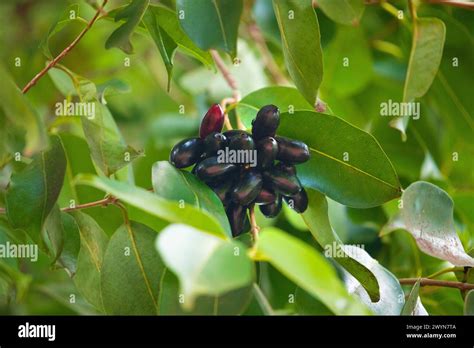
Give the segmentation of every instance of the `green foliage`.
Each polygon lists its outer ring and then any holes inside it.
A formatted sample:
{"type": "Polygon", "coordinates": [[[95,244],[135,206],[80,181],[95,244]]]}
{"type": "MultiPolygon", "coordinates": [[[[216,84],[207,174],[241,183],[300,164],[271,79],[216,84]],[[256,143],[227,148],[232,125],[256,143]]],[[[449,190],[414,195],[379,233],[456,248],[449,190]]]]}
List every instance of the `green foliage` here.
{"type": "Polygon", "coordinates": [[[178,0],[174,1],[124,0],[110,1],[99,11],[100,2],[51,0],[24,6],[13,1],[1,3],[0,19],[9,24],[0,33],[2,64],[0,68],[0,247],[15,243],[38,247],[38,259],[0,257],[0,314],[237,315],[339,315],[343,314],[416,315],[473,315],[474,291],[422,286],[421,277],[474,284],[474,167],[472,82],[474,54],[473,12],[447,5],[438,6],[413,0],[409,15],[406,1],[381,2],[367,6],[363,0],[178,0]],[[311,160],[297,167],[297,175],[308,196],[308,209],[299,215],[286,204],[277,218],[266,219],[255,206],[251,232],[233,239],[224,206],[214,192],[187,169],[177,169],[168,162],[170,150],[181,139],[197,136],[201,118],[213,103],[222,103],[234,128],[250,129],[257,110],[271,103],[281,110],[279,134],[308,144],[311,160]],[[420,114],[400,117],[389,105],[399,106],[413,101],[420,114]],[[82,105],[95,112],[84,115],[82,105]],[[54,67],[43,70],[55,58],[54,67]]]}

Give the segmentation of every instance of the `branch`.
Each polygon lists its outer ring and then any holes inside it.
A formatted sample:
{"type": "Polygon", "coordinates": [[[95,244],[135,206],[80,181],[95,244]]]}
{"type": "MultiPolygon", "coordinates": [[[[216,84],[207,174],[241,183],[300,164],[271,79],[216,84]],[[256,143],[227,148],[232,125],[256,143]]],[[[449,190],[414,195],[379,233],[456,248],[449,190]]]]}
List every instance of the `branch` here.
{"type": "Polygon", "coordinates": [[[403,279],[399,279],[400,284],[405,285],[412,285],[416,283],[420,279],[420,286],[434,286],[443,287],[456,288],[460,290],[467,290],[474,289],[474,284],[470,284],[461,282],[451,281],[437,280],[425,278],[401,278],[403,279]]]}
{"type": "Polygon", "coordinates": [[[66,212],[94,207],[99,206],[103,206],[105,207],[112,204],[116,204],[120,201],[115,197],[111,196],[107,196],[106,198],[96,201],[86,203],[77,205],[73,207],[71,207],[61,208],[61,211],[66,212]]]}
{"type": "Polygon", "coordinates": [[[21,90],[23,94],[27,93],[29,89],[35,85],[40,78],[41,78],[52,68],[63,58],[71,51],[91,27],[95,22],[101,13],[105,5],[107,4],[108,0],[104,0],[102,4],[98,9],[94,17],[90,20],[86,26],[80,33],[72,43],[68,46],[41,71],[21,90]]]}
{"type": "Polygon", "coordinates": [[[240,93],[238,89],[238,85],[235,79],[228,69],[227,68],[224,62],[217,51],[212,49],[210,52],[215,62],[218,69],[221,73],[229,86],[232,90],[233,97],[236,102],[240,101],[241,98],[240,93]]]}
{"type": "Polygon", "coordinates": [[[252,204],[249,208],[250,221],[251,229],[251,233],[254,244],[258,239],[258,234],[260,230],[260,228],[257,224],[255,214],[254,207],[255,209],[255,204],[252,204]]]}
{"type": "Polygon", "coordinates": [[[248,25],[248,31],[251,38],[255,41],[256,45],[260,52],[263,58],[263,62],[272,78],[277,84],[285,84],[288,82],[284,75],[282,74],[271,53],[259,28],[256,23],[253,22],[248,25]]]}

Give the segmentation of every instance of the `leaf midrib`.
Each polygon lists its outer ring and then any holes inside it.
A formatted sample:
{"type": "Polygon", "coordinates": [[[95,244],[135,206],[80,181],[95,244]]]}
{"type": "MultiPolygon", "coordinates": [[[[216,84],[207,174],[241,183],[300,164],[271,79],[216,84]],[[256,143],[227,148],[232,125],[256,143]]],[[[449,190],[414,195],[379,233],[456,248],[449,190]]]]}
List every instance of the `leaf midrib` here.
{"type": "Polygon", "coordinates": [[[340,160],[328,154],[321,151],[319,151],[311,147],[309,147],[310,151],[312,151],[325,157],[335,161],[354,170],[375,180],[380,182],[389,187],[392,189],[396,190],[397,192],[400,191],[399,187],[394,186],[391,184],[367,172],[346,162],[340,160]]]}

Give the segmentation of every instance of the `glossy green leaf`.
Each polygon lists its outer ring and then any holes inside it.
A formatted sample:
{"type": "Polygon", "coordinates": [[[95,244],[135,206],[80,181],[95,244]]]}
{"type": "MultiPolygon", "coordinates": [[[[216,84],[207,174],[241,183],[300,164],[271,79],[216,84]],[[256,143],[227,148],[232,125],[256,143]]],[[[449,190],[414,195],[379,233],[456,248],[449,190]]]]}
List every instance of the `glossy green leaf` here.
{"type": "MultiPolygon", "coordinates": [[[[419,18],[414,25],[412,45],[405,82],[403,100],[406,102],[411,102],[416,98],[422,97],[429,89],[438,72],[443,53],[446,30],[444,22],[437,18],[419,18]]],[[[395,119],[390,123],[393,127],[400,130],[404,136],[408,125],[409,117],[404,116],[395,119]]]]}
{"type": "MultiPolygon", "coordinates": [[[[82,102],[87,102],[91,101],[95,99],[97,95],[97,89],[94,83],[87,79],[81,76],[76,74],[70,70],[62,66],[61,69],[57,68],[53,68],[48,71],[48,74],[56,88],[60,91],[63,96],[67,97],[78,96],[82,102]]],[[[56,103],[56,113],[58,113],[57,108],[59,103],[56,103]]]]}
{"type": "Polygon", "coordinates": [[[115,47],[119,48],[128,54],[133,53],[133,47],[130,41],[130,38],[135,28],[141,21],[149,4],[149,0],[132,0],[128,5],[116,13],[115,17],[115,21],[124,20],[126,21],[112,33],[105,43],[105,47],[108,49],[115,47]]]}
{"type": "Polygon", "coordinates": [[[375,138],[369,134],[349,124],[338,117],[307,111],[297,111],[293,114],[282,114],[278,134],[305,142],[310,149],[311,159],[298,167],[298,175],[304,186],[316,189],[339,203],[356,208],[368,208],[380,205],[400,195],[400,189],[397,176],[391,163],[375,138]]]}
{"type": "Polygon", "coordinates": [[[161,289],[160,281],[164,271],[164,266],[154,246],[157,233],[144,225],[131,221],[129,225],[123,225],[114,233],[109,242],[105,253],[101,271],[101,290],[105,312],[114,315],[155,315],[158,311],[158,300],[161,289]]]}
{"type": "Polygon", "coordinates": [[[223,206],[221,202],[214,192],[204,183],[188,172],[176,168],[166,161],[159,161],[154,164],[152,168],[152,182],[155,193],[160,196],[166,199],[175,201],[178,207],[185,203],[193,205],[202,210],[206,211],[216,219],[222,226],[230,237],[232,236],[229,223],[223,206]]]}
{"type": "Polygon", "coordinates": [[[181,208],[177,206],[176,202],[165,199],[142,188],[125,183],[101,177],[90,175],[79,175],[76,179],[76,184],[88,185],[109,193],[124,202],[157,217],[170,222],[182,222],[216,235],[222,238],[227,238],[227,234],[223,228],[212,215],[204,211],[198,209],[191,205],[185,205],[181,208]]]}
{"type": "Polygon", "coordinates": [[[154,8],[150,7],[146,12],[143,18],[146,27],[159,51],[165,65],[168,75],[168,91],[170,87],[170,83],[172,75],[173,63],[173,56],[177,47],[177,43],[160,27],[157,18],[156,11],[154,8]]]}
{"type": "Polygon", "coordinates": [[[402,221],[405,229],[411,233],[415,239],[418,246],[422,251],[430,255],[450,262],[456,266],[474,266],[474,259],[467,255],[456,232],[453,217],[453,202],[449,195],[443,190],[433,184],[426,182],[420,181],[412,184],[404,191],[402,197],[403,207],[400,212],[402,221]]]}
{"type": "Polygon", "coordinates": [[[83,117],[82,122],[84,133],[91,152],[91,156],[95,163],[106,176],[109,176],[130,163],[142,154],[130,146],[126,144],[110,112],[106,106],[98,102],[95,102],[95,117],[83,117]]]}
{"type": "Polygon", "coordinates": [[[338,23],[346,25],[357,25],[361,18],[364,11],[365,6],[363,0],[318,0],[317,4],[326,15],[331,19],[338,23]]]}
{"type": "Polygon", "coordinates": [[[320,41],[320,34],[318,20],[316,14],[313,9],[311,0],[274,0],[273,3],[275,13],[280,31],[284,56],[288,71],[293,81],[298,89],[310,105],[315,105],[317,94],[323,75],[322,51],[320,41]]]}
{"type": "Polygon", "coordinates": [[[34,156],[31,162],[21,171],[12,175],[8,190],[6,194],[6,206],[8,219],[13,228],[23,229],[29,233],[30,237],[37,241],[39,240],[40,232],[44,222],[57,200],[63,183],[66,167],[66,159],[63,146],[59,137],[53,135],[50,140],[50,148],[34,156]]]}
{"type": "Polygon", "coordinates": [[[401,312],[401,315],[413,315],[414,312],[418,303],[419,295],[420,283],[420,279],[418,279],[418,280],[414,285],[411,290],[406,300],[401,312]]]}
{"type": "Polygon", "coordinates": [[[245,246],[238,241],[226,241],[186,225],[174,224],[167,227],[160,233],[156,243],[156,247],[168,268],[179,278],[181,291],[184,298],[183,307],[190,309],[194,307],[196,297],[200,295],[209,295],[216,296],[252,283],[254,276],[254,269],[252,261],[248,258],[245,246]]]}
{"type": "Polygon", "coordinates": [[[469,291],[467,295],[466,294],[464,309],[464,315],[470,315],[470,316],[474,315],[474,290],[470,290],[472,291],[469,291]]]}
{"type": "Polygon", "coordinates": [[[75,274],[77,265],[77,259],[80,249],[80,236],[79,229],[73,217],[67,213],[61,212],[57,205],[51,212],[45,224],[45,229],[52,247],[54,262],[57,266],[64,268],[71,277],[75,274]]]}
{"type": "Polygon", "coordinates": [[[313,110],[313,106],[307,102],[297,89],[291,87],[275,86],[263,88],[249,94],[237,103],[237,112],[242,122],[247,128],[251,128],[251,121],[255,118],[257,113],[260,108],[266,105],[271,104],[278,106],[280,110],[280,113],[291,112],[298,110],[313,110]]]}
{"type": "Polygon", "coordinates": [[[228,53],[235,58],[237,51],[237,40],[240,18],[243,8],[243,0],[201,0],[197,1],[191,0],[177,0],[177,6],[178,18],[184,31],[199,48],[206,50],[213,48],[223,50],[228,53]]]}
{"type": "Polygon", "coordinates": [[[179,279],[166,267],[161,282],[161,289],[159,299],[159,315],[238,315],[242,314],[249,304],[253,294],[251,285],[250,285],[215,296],[200,296],[196,298],[193,309],[183,308],[183,295],[180,289],[179,279]]]}
{"type": "Polygon", "coordinates": [[[256,247],[256,251],[258,259],[268,261],[287,277],[293,281],[299,286],[318,299],[336,314],[366,314],[370,313],[366,307],[350,296],[339,279],[335,270],[325,258],[308,245],[301,241],[275,228],[266,228],[261,231],[256,247]]]}
{"type": "Polygon", "coordinates": [[[323,98],[334,95],[344,98],[359,92],[368,85],[373,76],[373,63],[368,41],[365,37],[363,30],[359,27],[339,27],[334,38],[325,49],[324,56],[324,77],[321,87],[321,91],[323,98]],[[351,46],[350,50],[346,49],[351,46]]]}
{"type": "Polygon", "coordinates": [[[80,235],[81,244],[79,253],[77,259],[77,270],[73,279],[77,288],[87,301],[93,305],[98,311],[103,311],[103,299],[101,295],[100,285],[101,272],[105,253],[108,241],[108,238],[100,226],[88,214],[77,211],[71,214],[75,219],[80,235]]]}
{"type": "Polygon", "coordinates": [[[372,302],[369,297],[362,284],[347,272],[344,272],[345,276],[344,281],[349,292],[359,297],[361,301],[367,305],[373,312],[379,315],[399,315],[405,303],[404,293],[398,280],[393,274],[381,265],[367,253],[364,249],[351,245],[344,245],[343,249],[350,257],[356,260],[372,272],[375,276],[379,285],[380,291],[380,300],[377,302],[372,302]]]}
{"type": "Polygon", "coordinates": [[[295,290],[295,304],[298,315],[324,315],[331,316],[335,314],[325,306],[321,301],[317,299],[306,291],[299,287],[295,290]]]}
{"type": "Polygon", "coordinates": [[[339,237],[333,229],[329,221],[327,200],[322,194],[317,191],[311,189],[307,189],[308,199],[308,209],[302,215],[305,222],[314,237],[324,250],[327,257],[332,257],[343,267],[357,279],[364,287],[373,302],[377,302],[380,298],[379,285],[376,278],[372,272],[355,259],[353,259],[344,252],[343,245],[339,237]]]}
{"type": "Polygon", "coordinates": [[[42,150],[47,147],[48,141],[45,127],[40,116],[31,106],[26,98],[21,92],[3,65],[0,65],[0,110],[3,110],[7,119],[15,125],[25,130],[24,138],[25,142],[24,154],[29,156],[42,150]]]}

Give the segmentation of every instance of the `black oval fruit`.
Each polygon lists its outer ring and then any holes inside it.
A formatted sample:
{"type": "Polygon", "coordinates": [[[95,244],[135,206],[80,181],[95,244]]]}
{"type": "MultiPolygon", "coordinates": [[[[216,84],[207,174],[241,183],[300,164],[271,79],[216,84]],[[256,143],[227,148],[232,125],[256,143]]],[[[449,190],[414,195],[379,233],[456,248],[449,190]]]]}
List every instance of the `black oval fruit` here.
{"type": "Polygon", "coordinates": [[[259,110],[256,117],[252,122],[252,134],[255,140],[258,140],[268,136],[274,137],[280,122],[280,115],[278,107],[274,105],[266,105],[259,110]]]}
{"type": "Polygon", "coordinates": [[[241,133],[237,133],[229,137],[228,144],[229,149],[234,150],[246,150],[250,151],[255,149],[255,145],[254,141],[252,137],[249,133],[243,132],[241,133]]]}
{"type": "Polygon", "coordinates": [[[310,157],[310,153],[307,145],[300,141],[291,139],[284,137],[277,136],[275,138],[278,143],[278,152],[277,159],[285,162],[294,163],[302,163],[307,161],[310,157]]]}
{"type": "Polygon", "coordinates": [[[169,161],[177,168],[183,168],[188,167],[192,165],[198,161],[204,150],[204,144],[201,138],[191,138],[189,139],[185,139],[175,145],[171,151],[169,161]]]}
{"type": "Polygon", "coordinates": [[[226,144],[227,140],[226,136],[221,133],[215,132],[211,132],[204,140],[204,150],[206,157],[208,157],[216,155],[218,151],[224,149],[224,148],[226,144]]]}
{"type": "Polygon", "coordinates": [[[264,169],[272,166],[273,162],[276,158],[278,151],[278,144],[273,137],[266,137],[262,139],[257,143],[257,164],[259,167],[264,169]]]}
{"type": "Polygon", "coordinates": [[[301,190],[301,186],[298,179],[295,175],[291,175],[284,172],[275,168],[268,172],[264,172],[263,176],[265,181],[271,184],[271,188],[277,192],[287,196],[291,196],[296,194],[301,190]]]}
{"type": "Polygon", "coordinates": [[[234,180],[224,180],[223,182],[215,184],[210,184],[211,188],[219,198],[225,207],[230,201],[230,195],[234,182],[234,180]]]}
{"type": "Polygon", "coordinates": [[[275,168],[284,172],[290,175],[297,175],[296,167],[293,165],[288,163],[282,162],[278,162],[275,166],[275,168]]]}
{"type": "Polygon", "coordinates": [[[269,218],[272,218],[277,216],[280,212],[282,208],[282,200],[280,195],[279,194],[276,201],[272,203],[264,205],[260,205],[259,207],[262,214],[269,218]]]}
{"type": "Polygon", "coordinates": [[[219,104],[213,104],[209,109],[204,117],[201,122],[199,133],[201,139],[206,138],[210,133],[215,132],[221,132],[224,122],[224,112],[219,104]]]}
{"type": "Polygon", "coordinates": [[[238,171],[239,168],[236,165],[228,163],[222,163],[218,162],[217,157],[211,157],[202,161],[196,166],[195,171],[196,175],[202,180],[206,182],[212,181],[216,181],[224,177],[229,176],[225,179],[230,179],[234,173],[238,171]]]}
{"type": "Polygon", "coordinates": [[[289,206],[294,210],[299,213],[303,213],[307,208],[308,206],[308,197],[306,191],[302,187],[301,191],[294,195],[289,197],[285,195],[284,199],[289,206]]]}
{"type": "Polygon", "coordinates": [[[262,187],[262,175],[258,171],[252,170],[244,172],[244,173],[237,184],[232,191],[231,195],[231,199],[236,203],[243,205],[247,205],[254,201],[259,193],[262,187]]]}
{"type": "Polygon", "coordinates": [[[226,213],[230,224],[233,237],[236,237],[245,232],[246,228],[249,224],[248,219],[247,212],[247,208],[243,206],[234,203],[230,203],[226,209],[226,213]]]}
{"type": "Polygon", "coordinates": [[[277,198],[277,195],[272,191],[268,189],[264,188],[262,188],[258,194],[255,200],[255,203],[258,204],[269,204],[275,202],[277,198]]]}

